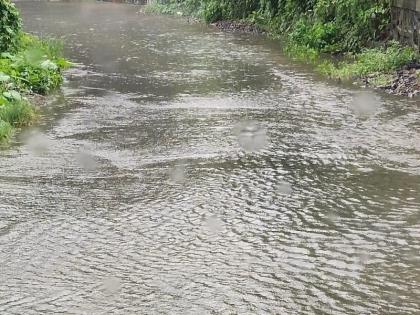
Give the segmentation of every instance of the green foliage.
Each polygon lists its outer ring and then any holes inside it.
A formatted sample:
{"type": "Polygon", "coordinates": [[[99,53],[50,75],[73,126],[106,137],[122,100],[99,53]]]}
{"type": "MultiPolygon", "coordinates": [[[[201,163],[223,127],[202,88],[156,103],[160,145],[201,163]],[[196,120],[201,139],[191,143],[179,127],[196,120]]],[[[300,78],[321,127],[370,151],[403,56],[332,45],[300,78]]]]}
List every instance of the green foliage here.
{"type": "Polygon", "coordinates": [[[288,38],[291,43],[296,44],[323,52],[334,53],[350,51],[358,51],[370,43],[381,38],[384,34],[390,22],[390,7],[389,0],[315,0],[313,1],[304,1],[306,5],[298,1],[285,1],[285,4],[277,14],[270,22],[269,27],[276,32],[284,33],[288,32],[288,38]]]}
{"type": "Polygon", "coordinates": [[[7,139],[10,135],[12,131],[12,127],[9,123],[2,120],[0,120],[0,141],[7,139]]]}
{"type": "Polygon", "coordinates": [[[225,8],[215,2],[210,2],[205,5],[205,7],[203,13],[204,20],[209,23],[216,22],[216,21],[224,19],[224,14],[225,8]]]}
{"type": "Polygon", "coordinates": [[[62,70],[66,68],[70,65],[66,60],[61,57],[61,47],[59,43],[50,41],[43,41],[33,36],[25,35],[22,38],[22,46],[16,54],[4,53],[0,54],[0,79],[5,76],[9,78],[7,81],[9,90],[11,88],[34,93],[44,94],[58,87],[62,82],[62,70]]]}
{"type": "Polygon", "coordinates": [[[329,52],[339,50],[340,43],[336,37],[337,31],[338,33],[336,24],[332,22],[328,22],[324,24],[320,22],[316,22],[314,23],[302,18],[296,24],[294,30],[290,33],[289,37],[289,41],[295,45],[298,45],[321,52],[329,52]]]}
{"type": "Polygon", "coordinates": [[[19,127],[30,123],[34,115],[33,109],[26,100],[20,99],[22,100],[13,100],[8,102],[4,105],[0,107],[0,121],[4,121],[15,127],[19,127]]]}
{"type": "Polygon", "coordinates": [[[319,68],[320,71],[334,78],[346,79],[350,79],[378,73],[386,74],[396,70],[406,64],[410,63],[418,57],[414,50],[407,47],[403,47],[399,44],[395,42],[391,42],[388,47],[366,49],[353,57],[336,65],[330,62],[324,62],[319,68]]]}
{"type": "Polygon", "coordinates": [[[17,10],[14,4],[7,0],[0,0],[0,52],[2,52],[16,49],[18,45],[18,41],[21,30],[21,21],[17,10]]]}
{"type": "Polygon", "coordinates": [[[150,7],[146,9],[146,12],[156,13],[173,14],[178,12],[182,12],[187,15],[203,18],[206,22],[211,23],[219,20],[228,19],[243,19],[248,17],[253,12],[259,9],[259,0],[242,0],[238,1],[230,0],[161,0],[159,1],[154,1],[150,7]]]}
{"type": "Polygon", "coordinates": [[[290,43],[285,46],[284,51],[288,56],[294,59],[295,59],[309,63],[315,63],[319,60],[320,56],[320,54],[318,50],[297,44],[290,43]]]}
{"type": "Polygon", "coordinates": [[[181,11],[189,15],[199,16],[209,23],[221,20],[231,20],[246,19],[261,26],[275,34],[286,35],[291,43],[319,51],[332,53],[350,51],[359,51],[370,42],[381,38],[390,22],[390,0],[162,0],[155,2],[161,12],[174,13],[181,11]]]}
{"type": "Polygon", "coordinates": [[[45,94],[59,86],[63,81],[62,71],[71,65],[70,63],[62,57],[63,46],[61,42],[53,40],[41,40],[34,36],[21,32],[21,23],[18,12],[13,4],[6,0],[0,0],[0,121],[0,141],[8,138],[13,128],[23,126],[29,124],[34,116],[34,111],[24,95],[31,93],[45,94]]]}
{"type": "Polygon", "coordinates": [[[24,95],[28,93],[32,93],[45,94],[59,86],[63,81],[62,71],[71,65],[70,63],[62,57],[61,53],[62,49],[62,44],[55,41],[45,41],[26,34],[22,34],[19,41],[20,45],[14,53],[5,52],[0,54],[0,140],[7,138],[12,127],[19,127],[30,123],[34,116],[33,107],[29,104],[24,95]]]}
{"type": "Polygon", "coordinates": [[[390,5],[389,0],[379,0],[375,1],[369,0],[338,0],[334,1],[326,0],[318,0],[317,4],[314,10],[314,15],[317,20],[322,23],[335,23],[337,30],[335,39],[339,45],[340,50],[349,51],[356,51],[369,42],[377,39],[381,36],[388,26],[390,22],[390,5]]]}
{"type": "Polygon", "coordinates": [[[185,15],[203,18],[203,9],[204,3],[200,0],[186,0],[182,1],[170,0],[157,0],[146,6],[145,12],[153,14],[167,14],[174,15],[180,12],[185,15]]]}
{"type": "Polygon", "coordinates": [[[171,15],[176,14],[176,7],[165,5],[158,3],[153,3],[155,4],[148,5],[145,10],[146,13],[151,14],[166,14],[171,15]]]}

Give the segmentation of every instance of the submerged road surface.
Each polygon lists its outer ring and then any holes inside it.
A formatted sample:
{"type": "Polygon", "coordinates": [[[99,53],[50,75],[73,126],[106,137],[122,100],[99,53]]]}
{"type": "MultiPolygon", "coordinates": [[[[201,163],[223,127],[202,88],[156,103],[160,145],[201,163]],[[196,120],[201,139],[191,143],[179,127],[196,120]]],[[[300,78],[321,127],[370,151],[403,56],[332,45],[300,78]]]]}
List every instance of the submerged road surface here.
{"type": "Polygon", "coordinates": [[[61,37],[65,41],[66,53],[77,65],[67,73],[64,88],[42,110],[39,124],[16,138],[10,147],[0,149],[0,314],[420,314],[420,107],[418,101],[375,94],[323,81],[309,69],[282,56],[277,42],[249,35],[226,34],[169,17],[143,16],[137,6],[89,2],[33,2],[20,2],[26,29],[39,35],[61,37]]]}

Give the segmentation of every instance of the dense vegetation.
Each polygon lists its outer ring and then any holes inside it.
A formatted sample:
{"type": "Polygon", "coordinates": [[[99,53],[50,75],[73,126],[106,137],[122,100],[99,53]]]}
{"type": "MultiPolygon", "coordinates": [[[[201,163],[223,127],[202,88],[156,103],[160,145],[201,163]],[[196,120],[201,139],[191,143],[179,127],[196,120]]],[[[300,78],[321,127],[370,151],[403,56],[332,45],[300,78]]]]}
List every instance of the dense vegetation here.
{"type": "Polygon", "coordinates": [[[182,10],[200,17],[204,18],[206,22],[214,22],[220,20],[247,19],[264,27],[275,33],[286,34],[294,43],[312,48],[320,51],[329,52],[349,51],[358,50],[369,42],[382,37],[390,21],[389,6],[389,0],[248,0],[159,0],[157,4],[163,4],[169,11],[182,10]]]}
{"type": "Polygon", "coordinates": [[[329,61],[322,64],[321,70],[330,76],[344,79],[379,71],[386,72],[393,71],[416,58],[414,52],[393,42],[385,44],[388,35],[390,22],[390,0],[156,0],[149,10],[165,13],[175,13],[180,12],[200,18],[209,23],[221,20],[240,20],[258,25],[274,36],[280,36],[286,44],[286,51],[293,56],[312,61],[319,59],[320,54],[338,54],[344,57],[344,61],[337,63],[329,61]]]}
{"type": "Polygon", "coordinates": [[[0,1],[0,14],[1,18],[0,29],[0,51],[6,51],[11,49],[16,48],[18,40],[18,34],[20,30],[21,26],[21,22],[18,11],[13,4],[8,1],[0,1]]]}
{"type": "Polygon", "coordinates": [[[0,114],[0,141],[6,139],[11,133],[14,127],[19,127],[30,123],[34,117],[34,110],[27,99],[27,96],[33,93],[45,94],[59,86],[62,82],[62,70],[70,64],[62,57],[62,47],[59,42],[48,40],[42,40],[36,37],[24,33],[21,29],[21,20],[18,12],[15,6],[8,0],[0,0],[0,114]]]}

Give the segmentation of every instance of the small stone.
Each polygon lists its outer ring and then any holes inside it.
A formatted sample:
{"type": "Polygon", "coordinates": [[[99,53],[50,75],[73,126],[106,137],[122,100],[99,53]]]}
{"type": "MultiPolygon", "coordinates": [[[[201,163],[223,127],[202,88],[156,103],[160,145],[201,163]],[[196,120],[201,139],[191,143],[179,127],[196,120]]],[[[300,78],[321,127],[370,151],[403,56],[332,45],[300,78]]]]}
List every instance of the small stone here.
{"type": "Polygon", "coordinates": [[[420,93],[420,92],[419,90],[415,90],[412,92],[408,93],[408,97],[411,98],[417,97],[420,93]]]}

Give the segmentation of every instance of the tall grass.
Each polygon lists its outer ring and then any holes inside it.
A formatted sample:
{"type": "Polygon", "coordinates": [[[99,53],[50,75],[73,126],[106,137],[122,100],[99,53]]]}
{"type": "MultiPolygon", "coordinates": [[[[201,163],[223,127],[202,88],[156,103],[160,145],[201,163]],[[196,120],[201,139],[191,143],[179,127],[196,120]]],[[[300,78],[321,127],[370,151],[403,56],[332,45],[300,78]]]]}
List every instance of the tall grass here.
{"type": "Polygon", "coordinates": [[[392,42],[386,47],[365,49],[359,54],[357,54],[343,61],[336,64],[329,62],[325,62],[318,66],[319,71],[333,78],[345,80],[362,77],[371,74],[386,74],[396,70],[403,66],[412,62],[418,58],[418,54],[411,48],[402,46],[396,42],[392,42]]]}
{"type": "Polygon", "coordinates": [[[0,108],[0,120],[7,122],[14,127],[20,127],[26,125],[30,123],[34,117],[34,108],[26,101],[22,100],[18,101],[9,102],[1,107],[0,108]]]}
{"type": "Polygon", "coordinates": [[[11,133],[13,128],[12,128],[11,124],[2,120],[0,120],[0,141],[4,141],[4,140],[8,139],[11,133]]]}
{"type": "Polygon", "coordinates": [[[29,124],[34,117],[34,110],[31,104],[27,100],[25,95],[34,93],[41,94],[47,94],[60,86],[63,80],[63,70],[70,66],[70,63],[62,57],[63,44],[59,41],[53,40],[42,40],[34,36],[22,33],[20,36],[19,45],[16,50],[0,53],[0,119],[1,123],[0,134],[0,141],[7,139],[11,133],[11,129],[15,127],[20,127],[29,124]]]}

